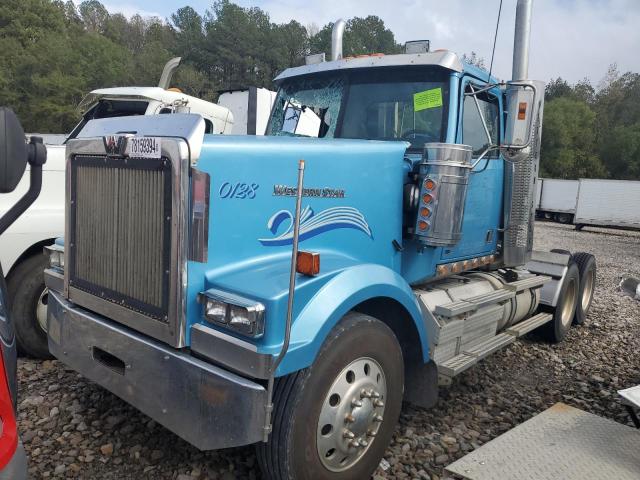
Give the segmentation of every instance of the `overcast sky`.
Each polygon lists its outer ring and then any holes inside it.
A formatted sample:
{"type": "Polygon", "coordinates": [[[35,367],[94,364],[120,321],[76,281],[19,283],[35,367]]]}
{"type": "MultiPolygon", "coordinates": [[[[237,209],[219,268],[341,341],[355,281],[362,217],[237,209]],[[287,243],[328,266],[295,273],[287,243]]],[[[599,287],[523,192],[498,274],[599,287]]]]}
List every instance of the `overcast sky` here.
{"type": "MultiPolygon", "coordinates": [[[[530,78],[546,80],[560,76],[572,82],[588,77],[595,86],[603,78],[609,65],[615,62],[621,72],[629,71],[640,72],[640,0],[534,0],[533,23],[531,45],[530,78]]],[[[241,6],[258,6],[269,14],[273,22],[282,23],[294,19],[305,25],[314,24],[321,26],[338,18],[364,17],[371,14],[379,16],[394,33],[399,42],[415,39],[430,39],[432,48],[446,48],[461,54],[474,51],[489,64],[499,0],[253,0],[237,0],[241,6]]],[[[128,0],[104,0],[104,4],[112,12],[120,11],[128,16],[137,13],[165,18],[187,3],[202,14],[213,3],[208,0],[128,0]]],[[[516,0],[504,0],[493,70],[499,78],[506,79],[510,78],[516,0]]]]}

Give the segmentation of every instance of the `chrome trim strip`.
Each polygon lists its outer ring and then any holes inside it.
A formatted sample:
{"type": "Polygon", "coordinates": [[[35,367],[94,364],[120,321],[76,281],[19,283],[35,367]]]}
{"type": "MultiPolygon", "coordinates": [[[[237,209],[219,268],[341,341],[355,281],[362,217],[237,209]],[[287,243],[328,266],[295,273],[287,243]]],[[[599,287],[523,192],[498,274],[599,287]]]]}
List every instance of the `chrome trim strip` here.
{"type": "Polygon", "coordinates": [[[265,379],[269,377],[274,359],[272,355],[259,353],[254,345],[218,331],[202,324],[196,324],[191,327],[191,351],[195,354],[201,356],[233,371],[252,378],[265,379]]]}
{"type": "Polygon", "coordinates": [[[194,330],[198,330],[209,335],[216,337],[226,342],[231,343],[241,348],[249,351],[253,353],[257,353],[257,346],[249,342],[244,341],[233,336],[220,331],[214,329],[203,324],[194,324],[191,328],[192,336],[194,331],[194,330]]]}
{"type": "Polygon", "coordinates": [[[189,243],[190,249],[189,256],[189,260],[206,264],[208,257],[209,221],[210,193],[210,175],[194,168],[191,168],[191,195],[189,211],[190,211],[190,238],[189,243]]]}
{"type": "Polygon", "coordinates": [[[50,268],[44,269],[44,275],[45,285],[48,289],[53,290],[59,292],[63,292],[64,288],[64,276],[63,272],[50,268]]]}

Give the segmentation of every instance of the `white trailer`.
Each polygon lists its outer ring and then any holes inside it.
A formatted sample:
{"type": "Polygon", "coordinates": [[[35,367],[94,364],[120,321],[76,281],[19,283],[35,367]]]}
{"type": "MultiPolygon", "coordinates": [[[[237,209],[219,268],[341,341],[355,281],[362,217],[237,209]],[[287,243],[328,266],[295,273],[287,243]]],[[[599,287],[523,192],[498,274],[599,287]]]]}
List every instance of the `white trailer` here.
{"type": "Polygon", "coordinates": [[[579,180],[547,179],[540,178],[538,185],[538,199],[537,208],[538,216],[548,219],[552,219],[561,223],[571,223],[575,214],[578,194],[579,180]]]}
{"type": "Polygon", "coordinates": [[[589,179],[580,179],[574,222],[577,229],[590,225],[631,228],[640,228],[640,181],[589,179]]]}

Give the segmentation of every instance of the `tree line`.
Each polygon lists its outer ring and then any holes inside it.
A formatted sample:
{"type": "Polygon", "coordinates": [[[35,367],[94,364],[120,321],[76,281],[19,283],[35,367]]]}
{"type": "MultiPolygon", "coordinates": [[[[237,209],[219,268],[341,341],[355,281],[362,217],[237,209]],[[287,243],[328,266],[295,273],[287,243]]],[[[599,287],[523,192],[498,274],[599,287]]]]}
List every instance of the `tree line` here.
{"type": "Polygon", "coordinates": [[[541,176],[555,178],[593,178],[640,179],[640,74],[629,72],[621,74],[613,64],[604,78],[596,88],[587,79],[572,85],[559,77],[546,85],[541,159],[541,176]]]}
{"type": "MultiPolygon", "coordinates": [[[[252,85],[273,88],[272,79],[285,68],[302,64],[308,53],[330,52],[332,22],[323,26],[305,25],[293,20],[287,23],[273,23],[267,12],[257,7],[243,8],[227,0],[216,1],[202,15],[189,6],[181,8],[166,19],[136,15],[128,18],[119,13],[111,13],[97,0],[88,0],[76,5],[72,0],[3,0],[0,4],[0,104],[12,106],[21,117],[27,131],[62,133],[70,131],[80,118],[77,106],[85,95],[95,88],[132,85],[156,85],[165,62],[173,56],[181,56],[184,61],[173,82],[189,95],[215,101],[219,91],[246,87],[252,85]]],[[[640,76],[634,72],[621,74],[612,67],[606,78],[595,88],[587,80],[571,85],[558,77],[547,85],[541,175],[559,178],[597,177],[640,178],[640,76]]],[[[372,53],[399,53],[401,49],[393,34],[377,16],[354,17],[348,21],[344,41],[344,55],[372,53]]],[[[474,53],[465,60],[478,63],[474,53]]]]}

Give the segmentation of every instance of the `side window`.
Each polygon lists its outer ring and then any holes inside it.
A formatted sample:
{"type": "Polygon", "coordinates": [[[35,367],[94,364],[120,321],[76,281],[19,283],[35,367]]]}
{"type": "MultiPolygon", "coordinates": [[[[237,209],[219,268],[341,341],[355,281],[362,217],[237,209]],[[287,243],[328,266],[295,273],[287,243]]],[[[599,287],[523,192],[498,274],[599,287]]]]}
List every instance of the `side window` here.
{"type": "Polygon", "coordinates": [[[212,121],[208,119],[205,119],[205,134],[210,134],[214,133],[214,127],[212,121]]]}
{"type": "MultiPolygon", "coordinates": [[[[463,108],[462,143],[473,147],[473,156],[479,156],[490,144],[497,145],[499,141],[499,104],[497,99],[485,94],[482,94],[477,96],[479,106],[485,121],[491,138],[491,143],[487,138],[480,114],[473,96],[465,96],[463,108]]],[[[498,151],[496,150],[488,153],[487,157],[494,158],[498,156],[498,151]]]]}

